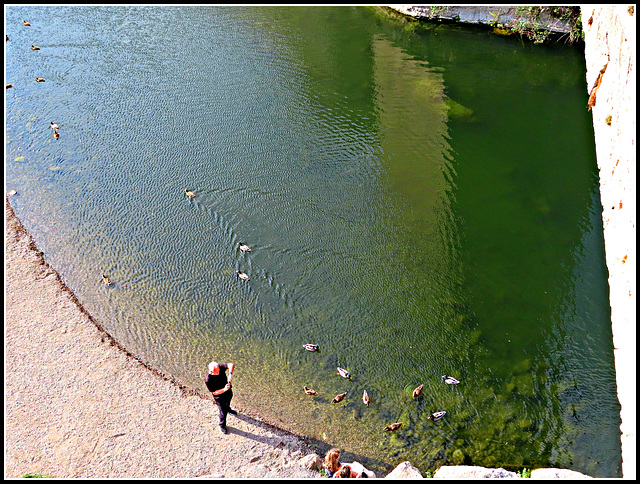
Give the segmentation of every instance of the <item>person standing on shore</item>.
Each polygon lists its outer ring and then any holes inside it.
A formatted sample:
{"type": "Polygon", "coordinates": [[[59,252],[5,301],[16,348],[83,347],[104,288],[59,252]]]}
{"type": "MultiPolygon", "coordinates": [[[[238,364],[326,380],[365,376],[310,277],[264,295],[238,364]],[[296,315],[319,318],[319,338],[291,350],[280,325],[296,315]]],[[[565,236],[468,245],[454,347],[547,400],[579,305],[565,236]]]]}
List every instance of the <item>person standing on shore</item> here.
{"type": "Polygon", "coordinates": [[[208,389],[212,394],[219,411],[219,423],[220,429],[223,434],[227,434],[228,432],[226,425],[227,414],[237,415],[237,411],[231,409],[230,403],[233,395],[231,387],[231,383],[233,379],[233,371],[235,367],[234,363],[219,364],[213,360],[209,365],[209,372],[205,378],[205,382],[208,389]],[[227,379],[226,372],[229,369],[229,376],[227,379]]]}

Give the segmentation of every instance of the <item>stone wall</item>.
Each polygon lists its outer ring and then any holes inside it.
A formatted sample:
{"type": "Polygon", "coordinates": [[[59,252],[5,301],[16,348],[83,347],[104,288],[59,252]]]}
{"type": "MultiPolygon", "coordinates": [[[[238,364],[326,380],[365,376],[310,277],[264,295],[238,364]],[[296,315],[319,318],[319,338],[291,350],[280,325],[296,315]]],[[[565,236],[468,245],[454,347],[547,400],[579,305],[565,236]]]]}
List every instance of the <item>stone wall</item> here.
{"type": "Polygon", "coordinates": [[[611,317],[618,397],[621,404],[623,477],[635,479],[636,475],[636,277],[636,158],[635,135],[636,131],[635,68],[636,27],[635,12],[628,6],[587,6],[581,6],[583,27],[585,35],[586,86],[591,98],[596,154],[599,171],[606,258],[609,275],[611,317]]]}
{"type": "MultiPolygon", "coordinates": [[[[465,23],[492,26],[502,26],[514,23],[521,19],[529,20],[533,23],[534,19],[522,16],[518,12],[516,6],[446,6],[439,7],[425,6],[395,5],[388,7],[405,15],[417,18],[428,19],[450,20],[465,23]]],[[[571,26],[567,23],[543,13],[535,24],[542,29],[558,33],[571,33],[571,26]]]]}

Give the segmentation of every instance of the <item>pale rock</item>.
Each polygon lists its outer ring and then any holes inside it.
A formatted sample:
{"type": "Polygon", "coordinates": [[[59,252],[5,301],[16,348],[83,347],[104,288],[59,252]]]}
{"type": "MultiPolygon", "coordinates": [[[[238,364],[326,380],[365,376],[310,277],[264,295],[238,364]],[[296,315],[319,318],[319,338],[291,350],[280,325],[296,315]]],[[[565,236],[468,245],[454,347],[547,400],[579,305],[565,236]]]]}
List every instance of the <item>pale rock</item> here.
{"type": "Polygon", "coordinates": [[[423,478],[423,477],[419,470],[415,467],[408,461],[405,461],[398,465],[392,472],[388,474],[385,478],[394,479],[410,479],[423,478]]]}
{"type": "Polygon", "coordinates": [[[542,468],[531,471],[531,479],[553,479],[555,478],[560,479],[588,479],[593,477],[582,474],[582,473],[566,469],[550,468],[542,468]]]}
{"type": "Polygon", "coordinates": [[[442,466],[434,473],[434,478],[451,479],[468,479],[491,478],[518,478],[517,473],[508,471],[502,468],[488,468],[477,466],[442,466]]]}
{"type": "Polygon", "coordinates": [[[314,454],[309,454],[299,459],[298,464],[302,467],[306,469],[313,470],[321,469],[323,466],[323,461],[318,455],[314,454]]]}

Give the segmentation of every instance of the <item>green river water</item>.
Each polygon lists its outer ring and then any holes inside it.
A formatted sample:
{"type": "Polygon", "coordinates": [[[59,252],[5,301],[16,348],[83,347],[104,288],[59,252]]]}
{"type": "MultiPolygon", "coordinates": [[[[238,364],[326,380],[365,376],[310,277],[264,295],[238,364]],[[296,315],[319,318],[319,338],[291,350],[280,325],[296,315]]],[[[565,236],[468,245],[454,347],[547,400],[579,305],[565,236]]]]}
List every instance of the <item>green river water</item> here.
{"type": "Polygon", "coordinates": [[[334,446],[380,473],[407,459],[424,473],[447,463],[517,468],[556,467],[573,469],[595,477],[621,477],[620,436],[598,179],[590,114],[586,109],[584,48],[559,42],[540,46],[470,27],[401,21],[374,7],[62,6],[10,6],[5,9],[6,41],[6,106],[5,183],[18,216],[86,309],[124,346],[149,365],[201,392],[208,361],[235,362],[234,403],[237,408],[309,439],[323,451],[334,446]],[[454,388],[439,378],[447,373],[462,381],[454,388]],[[404,424],[392,434],[381,430],[392,421],[404,424]],[[442,409],[447,415],[435,423],[426,417],[442,409]],[[115,280],[112,289],[101,284],[103,272],[115,280]],[[60,140],[53,138],[49,122],[59,123],[60,140]],[[303,343],[318,343],[319,352],[305,352],[303,343]],[[347,368],[353,379],[338,377],[336,367],[347,368]],[[318,398],[304,395],[303,385],[319,391],[318,398]],[[368,408],[360,399],[366,389],[373,400],[368,408]],[[423,396],[413,399],[412,390],[424,383],[423,396]],[[334,395],[347,391],[344,402],[331,404],[334,395]],[[242,254],[236,243],[248,243],[254,250],[242,254]],[[236,279],[236,271],[247,272],[250,282],[236,279]]]}

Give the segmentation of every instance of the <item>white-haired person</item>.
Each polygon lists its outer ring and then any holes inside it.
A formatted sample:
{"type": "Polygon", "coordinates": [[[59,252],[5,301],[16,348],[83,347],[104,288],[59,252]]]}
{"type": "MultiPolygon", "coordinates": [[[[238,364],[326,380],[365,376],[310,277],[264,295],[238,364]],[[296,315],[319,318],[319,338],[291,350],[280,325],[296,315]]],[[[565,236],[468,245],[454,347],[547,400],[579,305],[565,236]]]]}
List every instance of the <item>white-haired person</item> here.
{"type": "Polygon", "coordinates": [[[233,394],[231,387],[231,383],[233,379],[233,372],[235,367],[234,363],[219,364],[213,360],[209,365],[209,372],[205,378],[205,382],[208,389],[212,394],[219,411],[219,423],[220,429],[223,434],[229,433],[226,426],[227,414],[237,415],[237,411],[233,410],[230,405],[233,394]],[[229,376],[227,379],[226,371],[229,370],[229,376]]]}

